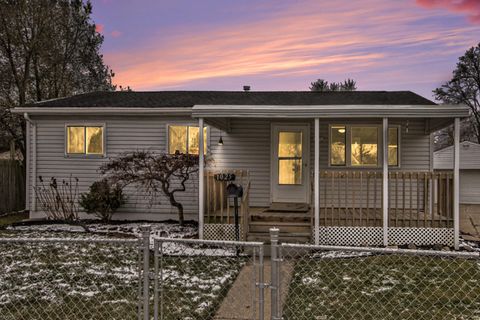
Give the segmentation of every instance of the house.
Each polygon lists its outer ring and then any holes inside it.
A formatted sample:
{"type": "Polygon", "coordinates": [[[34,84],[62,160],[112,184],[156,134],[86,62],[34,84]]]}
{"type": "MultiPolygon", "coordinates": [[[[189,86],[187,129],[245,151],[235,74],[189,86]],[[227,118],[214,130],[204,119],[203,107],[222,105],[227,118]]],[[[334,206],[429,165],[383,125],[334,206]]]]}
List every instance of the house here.
{"type": "MultiPolygon", "coordinates": [[[[295,241],[311,239],[318,244],[360,245],[417,244],[443,243],[458,246],[458,184],[455,184],[454,197],[447,197],[443,208],[433,206],[433,182],[458,181],[458,166],[447,172],[433,172],[432,132],[449,125],[468,115],[468,107],[453,105],[438,105],[412,92],[359,91],[353,92],[279,92],[164,91],[160,92],[94,92],[15,108],[14,112],[23,114],[27,120],[28,176],[27,200],[32,218],[42,216],[33,192],[39,176],[78,177],[82,191],[99,178],[98,168],[103,162],[123,152],[141,149],[163,152],[181,151],[200,154],[199,179],[192,180],[187,192],[178,197],[185,207],[187,218],[199,220],[201,238],[231,238],[234,231],[231,202],[225,192],[226,182],[215,180],[215,172],[236,172],[237,181],[245,188],[241,200],[241,233],[244,239],[265,239],[271,226],[281,227],[283,239],[295,241]],[[204,152],[212,160],[206,168],[203,164],[204,152]]],[[[141,192],[132,188],[129,192],[128,202],[117,215],[116,219],[158,219],[175,218],[175,212],[163,198],[150,206],[141,192]]]]}
{"type": "MultiPolygon", "coordinates": [[[[459,174],[460,182],[459,186],[460,190],[460,227],[461,231],[467,233],[475,235],[479,235],[480,229],[480,144],[468,141],[460,142],[460,151],[459,174]]],[[[450,146],[434,152],[434,169],[440,171],[453,169],[453,160],[454,146],[450,146]]]]}

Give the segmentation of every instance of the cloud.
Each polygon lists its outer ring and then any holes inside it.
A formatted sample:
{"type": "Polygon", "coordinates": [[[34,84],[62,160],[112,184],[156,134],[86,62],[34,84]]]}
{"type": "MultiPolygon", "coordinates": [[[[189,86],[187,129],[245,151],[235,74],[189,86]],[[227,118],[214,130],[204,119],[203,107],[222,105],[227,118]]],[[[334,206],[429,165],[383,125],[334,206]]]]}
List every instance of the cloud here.
{"type": "Polygon", "coordinates": [[[123,34],[119,31],[117,30],[115,30],[111,32],[110,35],[115,38],[119,37],[123,34]]]}
{"type": "MultiPolygon", "coordinates": [[[[320,76],[334,82],[349,77],[355,77],[361,89],[381,89],[393,87],[397,89],[415,89],[415,84],[447,80],[441,78],[446,72],[438,66],[453,66],[457,56],[477,41],[478,27],[471,25],[450,25],[443,22],[446,12],[430,12],[427,16],[425,11],[404,1],[366,0],[361,2],[341,1],[329,3],[312,0],[305,0],[302,6],[294,5],[271,12],[257,19],[246,21],[225,22],[221,27],[204,25],[200,27],[189,25],[171,30],[167,36],[152,34],[127,45],[121,50],[105,52],[105,60],[115,71],[117,84],[128,85],[137,90],[149,90],[178,87],[189,87],[199,83],[222,84],[223,79],[237,79],[248,82],[252,79],[258,79],[262,89],[280,88],[282,83],[290,85],[287,89],[307,89],[310,82],[320,76]],[[394,87],[400,81],[401,87],[394,87]]],[[[272,0],[272,7],[277,2],[272,0]]]]}
{"type": "Polygon", "coordinates": [[[458,13],[466,14],[470,22],[474,24],[480,24],[480,0],[416,0],[417,4],[425,8],[431,9],[436,8],[442,8],[458,13]]]}
{"type": "Polygon", "coordinates": [[[102,24],[96,24],[95,27],[96,32],[101,33],[104,31],[104,25],[102,24]]]}

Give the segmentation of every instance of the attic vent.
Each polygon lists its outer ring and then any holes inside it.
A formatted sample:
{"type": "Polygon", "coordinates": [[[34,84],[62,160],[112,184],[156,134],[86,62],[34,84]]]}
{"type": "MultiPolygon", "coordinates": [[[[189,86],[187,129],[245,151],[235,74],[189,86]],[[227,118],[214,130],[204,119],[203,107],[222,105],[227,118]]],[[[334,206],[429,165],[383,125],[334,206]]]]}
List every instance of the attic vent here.
{"type": "Polygon", "coordinates": [[[244,91],[246,92],[250,91],[250,86],[246,85],[244,85],[243,88],[244,91]]]}

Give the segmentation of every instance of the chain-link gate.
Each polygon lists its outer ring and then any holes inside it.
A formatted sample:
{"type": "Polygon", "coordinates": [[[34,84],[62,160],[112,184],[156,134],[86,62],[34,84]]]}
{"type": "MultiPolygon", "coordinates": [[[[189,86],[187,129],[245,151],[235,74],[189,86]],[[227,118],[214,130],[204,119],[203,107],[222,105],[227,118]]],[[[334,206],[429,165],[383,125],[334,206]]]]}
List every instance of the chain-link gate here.
{"type": "Polygon", "coordinates": [[[263,244],[252,242],[218,241],[178,239],[156,238],[154,242],[154,319],[264,319],[264,279],[263,244]]]}

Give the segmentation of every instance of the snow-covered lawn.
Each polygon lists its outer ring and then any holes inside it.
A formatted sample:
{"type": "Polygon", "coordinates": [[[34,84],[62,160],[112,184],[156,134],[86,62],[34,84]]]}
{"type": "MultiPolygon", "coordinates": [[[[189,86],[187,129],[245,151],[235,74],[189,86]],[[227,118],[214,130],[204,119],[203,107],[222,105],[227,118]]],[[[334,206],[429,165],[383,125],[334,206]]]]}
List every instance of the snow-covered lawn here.
{"type": "Polygon", "coordinates": [[[476,260],[388,255],[375,255],[359,256],[354,253],[338,254],[326,253],[292,261],[294,269],[284,310],[285,319],[480,319],[480,260],[476,260]]]}
{"type": "MultiPolygon", "coordinates": [[[[79,242],[60,242],[36,243],[32,242],[12,243],[0,243],[0,319],[135,319],[137,314],[139,281],[139,265],[141,257],[136,242],[132,244],[95,242],[94,239],[124,239],[128,241],[140,235],[140,223],[111,225],[93,224],[87,226],[93,232],[87,233],[80,227],[59,224],[12,227],[0,231],[0,238],[69,238],[93,241],[79,242]]],[[[195,247],[187,244],[165,244],[164,257],[162,261],[164,285],[164,309],[167,315],[164,319],[194,319],[214,314],[244,263],[242,258],[234,257],[234,251],[195,247]]],[[[196,236],[198,230],[193,226],[181,227],[175,224],[165,223],[152,223],[151,237],[160,236],[174,238],[191,238],[196,236]]],[[[151,266],[153,269],[153,253],[151,266]]]]}

